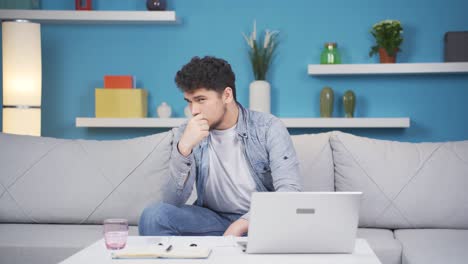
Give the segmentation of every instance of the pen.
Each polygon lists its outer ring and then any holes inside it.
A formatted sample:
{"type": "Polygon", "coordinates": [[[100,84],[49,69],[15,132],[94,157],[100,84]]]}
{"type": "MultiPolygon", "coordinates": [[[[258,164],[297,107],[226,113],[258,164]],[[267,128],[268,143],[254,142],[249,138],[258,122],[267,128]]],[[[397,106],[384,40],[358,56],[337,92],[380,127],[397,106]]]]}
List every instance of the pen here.
{"type": "Polygon", "coordinates": [[[170,245],[164,250],[167,252],[168,252],[172,249],[172,245],[170,245]]]}

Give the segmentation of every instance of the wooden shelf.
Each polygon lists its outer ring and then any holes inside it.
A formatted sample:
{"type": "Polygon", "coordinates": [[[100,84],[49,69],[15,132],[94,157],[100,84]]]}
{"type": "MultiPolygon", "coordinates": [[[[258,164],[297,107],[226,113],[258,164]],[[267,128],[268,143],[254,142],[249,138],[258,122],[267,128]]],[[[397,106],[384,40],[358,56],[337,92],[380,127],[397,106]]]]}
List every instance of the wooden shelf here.
{"type": "Polygon", "coordinates": [[[173,24],[179,22],[174,11],[83,11],[61,10],[20,10],[0,9],[0,20],[15,20],[19,19],[28,20],[41,23],[56,23],[87,24],[104,24],[108,23],[117,24],[131,24],[135,23],[146,24],[152,24],[156,23],[165,24],[173,24]]]}
{"type": "Polygon", "coordinates": [[[468,62],[450,62],[446,63],[405,63],[383,64],[334,64],[330,65],[318,64],[314,64],[308,65],[308,74],[314,76],[337,75],[359,75],[402,74],[457,74],[468,73],[468,62]]]}
{"type": "MultiPolygon", "coordinates": [[[[286,127],[291,128],[406,128],[410,127],[410,118],[406,117],[401,118],[281,118],[286,127]]],[[[78,117],[76,120],[76,127],[109,127],[148,128],[166,128],[177,127],[187,120],[184,118],[88,118],[78,117]]]]}

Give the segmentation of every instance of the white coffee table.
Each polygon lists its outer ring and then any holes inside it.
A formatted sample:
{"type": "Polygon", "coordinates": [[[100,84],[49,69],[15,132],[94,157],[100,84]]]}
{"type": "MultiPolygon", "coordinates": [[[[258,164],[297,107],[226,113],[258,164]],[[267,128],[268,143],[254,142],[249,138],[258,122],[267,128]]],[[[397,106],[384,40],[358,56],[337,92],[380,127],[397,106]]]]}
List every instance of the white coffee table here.
{"type": "Polygon", "coordinates": [[[237,244],[237,241],[245,241],[247,238],[221,237],[146,237],[132,236],[128,238],[126,249],[137,249],[162,242],[171,244],[175,247],[183,247],[195,243],[200,247],[208,247],[212,249],[211,255],[206,259],[140,259],[136,260],[120,259],[112,259],[110,255],[111,251],[106,249],[103,239],[98,241],[63,261],[62,264],[121,263],[119,264],[134,263],[142,264],[151,263],[194,263],[249,264],[268,263],[272,264],[279,263],[283,264],[286,263],[291,264],[300,263],[309,264],[313,263],[340,264],[381,264],[377,257],[368,244],[366,240],[357,238],[354,252],[351,254],[245,254],[237,244]]]}

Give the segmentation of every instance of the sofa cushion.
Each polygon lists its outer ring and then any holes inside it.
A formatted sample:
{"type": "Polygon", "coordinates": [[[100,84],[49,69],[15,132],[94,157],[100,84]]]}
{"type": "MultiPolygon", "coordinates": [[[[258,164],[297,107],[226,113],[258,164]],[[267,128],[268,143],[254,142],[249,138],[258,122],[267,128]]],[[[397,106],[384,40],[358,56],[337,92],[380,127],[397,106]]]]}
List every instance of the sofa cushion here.
{"type": "Polygon", "coordinates": [[[394,229],[399,228],[468,228],[468,197],[467,193],[468,179],[468,141],[437,143],[405,143],[365,138],[339,132],[334,132],[331,137],[331,142],[335,167],[335,186],[337,191],[363,191],[363,198],[361,206],[359,225],[363,227],[373,227],[394,229]]]}
{"type": "MultiPolygon", "coordinates": [[[[42,264],[57,263],[95,242],[103,237],[101,225],[53,225],[31,224],[0,224],[0,259],[0,263],[29,263],[42,264]]],[[[137,226],[130,226],[130,235],[137,235],[138,231],[137,226]]]]}
{"type": "Polygon", "coordinates": [[[403,244],[403,249],[402,264],[437,264],[441,263],[460,264],[465,264],[468,260],[468,230],[432,229],[424,229],[412,230],[395,230],[395,237],[403,244]]]}
{"type": "Polygon", "coordinates": [[[391,230],[385,229],[377,229],[363,228],[359,228],[357,232],[357,237],[366,239],[370,246],[381,262],[383,264],[401,264],[402,248],[401,243],[395,239],[394,234],[391,230]]]}
{"type": "Polygon", "coordinates": [[[303,180],[303,191],[334,191],[334,171],[332,154],[329,139],[331,133],[321,133],[319,134],[313,134],[295,135],[291,137],[300,163],[300,167],[303,180]]]}
{"type": "Polygon", "coordinates": [[[169,179],[168,169],[172,142],[172,131],[158,134],[126,140],[97,141],[93,140],[69,140],[4,134],[0,134],[0,205],[0,222],[21,223],[101,223],[106,218],[127,218],[131,224],[137,224],[139,216],[146,205],[161,200],[162,188],[169,179]]]}

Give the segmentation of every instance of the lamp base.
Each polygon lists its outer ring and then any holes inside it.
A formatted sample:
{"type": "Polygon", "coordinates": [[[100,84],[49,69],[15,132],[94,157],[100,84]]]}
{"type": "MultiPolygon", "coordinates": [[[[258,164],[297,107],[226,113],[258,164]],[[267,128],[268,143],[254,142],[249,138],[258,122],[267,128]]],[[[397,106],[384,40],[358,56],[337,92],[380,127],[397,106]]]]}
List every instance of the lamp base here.
{"type": "Polygon", "coordinates": [[[3,108],[3,119],[2,117],[3,131],[4,133],[21,135],[40,136],[41,134],[41,108],[3,108]]]}

